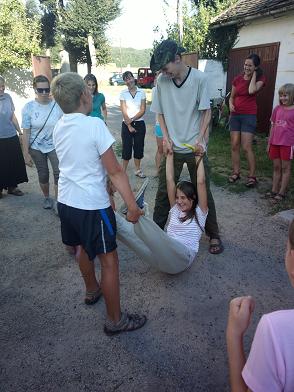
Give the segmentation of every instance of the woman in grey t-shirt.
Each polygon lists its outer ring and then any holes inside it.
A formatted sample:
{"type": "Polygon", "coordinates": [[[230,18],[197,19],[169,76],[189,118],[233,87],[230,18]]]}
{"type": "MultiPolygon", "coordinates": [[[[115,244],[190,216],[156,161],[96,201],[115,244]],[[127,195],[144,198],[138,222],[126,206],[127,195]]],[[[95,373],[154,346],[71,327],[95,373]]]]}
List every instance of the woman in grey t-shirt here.
{"type": "Polygon", "coordinates": [[[17,196],[22,196],[23,192],[18,188],[18,184],[28,181],[25,164],[17,132],[21,135],[21,131],[16,117],[14,112],[15,108],[12,99],[9,94],[5,93],[5,79],[0,75],[0,156],[0,198],[2,198],[2,193],[3,189],[7,189],[8,193],[17,196]]]}

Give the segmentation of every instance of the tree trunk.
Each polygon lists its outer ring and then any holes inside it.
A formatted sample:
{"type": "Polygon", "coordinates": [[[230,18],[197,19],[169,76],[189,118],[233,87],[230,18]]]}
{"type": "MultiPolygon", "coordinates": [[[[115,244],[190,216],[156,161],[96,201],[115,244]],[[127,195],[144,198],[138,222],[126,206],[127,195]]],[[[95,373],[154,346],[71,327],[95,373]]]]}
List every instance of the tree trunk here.
{"type": "Polygon", "coordinates": [[[77,60],[76,56],[72,55],[74,54],[69,53],[69,57],[70,71],[73,72],[77,72],[77,60]]]}
{"type": "MultiPolygon", "coordinates": [[[[94,41],[92,36],[90,35],[88,35],[88,45],[91,61],[92,72],[96,77],[97,73],[97,64],[96,51],[94,41]]],[[[90,70],[89,74],[91,72],[90,70]]]]}
{"type": "Polygon", "coordinates": [[[182,44],[183,38],[183,23],[182,8],[182,4],[181,0],[177,0],[177,22],[179,34],[178,40],[179,38],[179,43],[182,44]]]}

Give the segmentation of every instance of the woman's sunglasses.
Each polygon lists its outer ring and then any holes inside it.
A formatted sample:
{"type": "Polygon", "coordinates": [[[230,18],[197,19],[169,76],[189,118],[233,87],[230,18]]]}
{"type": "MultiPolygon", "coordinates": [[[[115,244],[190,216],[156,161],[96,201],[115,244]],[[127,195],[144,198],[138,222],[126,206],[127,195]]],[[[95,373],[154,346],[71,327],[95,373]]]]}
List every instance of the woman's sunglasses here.
{"type": "Polygon", "coordinates": [[[50,88],[36,88],[37,93],[42,94],[49,94],[50,92],[50,88]]]}

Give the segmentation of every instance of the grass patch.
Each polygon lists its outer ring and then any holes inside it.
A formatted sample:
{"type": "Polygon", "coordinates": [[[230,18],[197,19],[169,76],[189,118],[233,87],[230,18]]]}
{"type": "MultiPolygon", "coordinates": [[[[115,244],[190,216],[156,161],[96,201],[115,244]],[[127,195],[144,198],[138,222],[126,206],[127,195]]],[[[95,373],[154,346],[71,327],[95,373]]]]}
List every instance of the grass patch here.
{"type": "MultiPolygon", "coordinates": [[[[234,193],[242,193],[249,190],[244,184],[248,170],[247,161],[244,155],[243,151],[241,151],[241,172],[242,176],[241,180],[234,184],[230,184],[228,181],[228,177],[231,173],[231,158],[230,133],[221,129],[214,129],[210,136],[208,151],[211,169],[211,179],[216,186],[222,187],[234,193]]],[[[256,144],[253,147],[256,158],[256,175],[259,181],[257,189],[261,194],[271,189],[272,179],[272,163],[269,159],[266,152],[267,138],[263,136],[258,136],[256,144]]],[[[276,205],[270,207],[273,213],[286,209],[290,209],[294,208],[294,181],[291,180],[289,189],[286,200],[276,205]]]]}

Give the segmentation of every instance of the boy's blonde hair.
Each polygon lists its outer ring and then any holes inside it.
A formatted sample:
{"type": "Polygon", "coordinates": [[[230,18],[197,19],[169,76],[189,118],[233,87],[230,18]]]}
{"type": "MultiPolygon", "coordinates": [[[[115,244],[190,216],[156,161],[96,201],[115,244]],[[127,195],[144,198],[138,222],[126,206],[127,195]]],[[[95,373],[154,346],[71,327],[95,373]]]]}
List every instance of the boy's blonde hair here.
{"type": "Polygon", "coordinates": [[[51,91],[54,98],[65,114],[66,113],[71,113],[75,111],[79,107],[81,94],[84,92],[87,87],[82,77],[76,73],[72,72],[67,72],[59,75],[54,78],[51,84],[51,91]]]}
{"type": "Polygon", "coordinates": [[[292,249],[294,249],[294,220],[293,220],[290,225],[289,230],[289,240],[291,248],[292,249]]]}
{"type": "MultiPolygon", "coordinates": [[[[294,105],[294,84],[289,83],[280,87],[278,91],[279,96],[283,94],[285,94],[289,95],[289,106],[292,105],[294,105]]],[[[281,102],[280,103],[281,105],[281,102]]]]}

